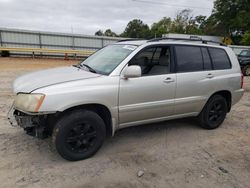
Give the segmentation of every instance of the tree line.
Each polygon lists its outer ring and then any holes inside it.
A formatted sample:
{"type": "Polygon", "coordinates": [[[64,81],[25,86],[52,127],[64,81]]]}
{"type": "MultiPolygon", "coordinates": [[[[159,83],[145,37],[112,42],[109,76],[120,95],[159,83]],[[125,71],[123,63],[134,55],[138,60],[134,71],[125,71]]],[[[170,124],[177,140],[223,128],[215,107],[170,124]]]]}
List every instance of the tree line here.
{"type": "Polygon", "coordinates": [[[158,37],[162,37],[163,34],[172,33],[186,34],[199,35],[210,35],[215,36],[230,37],[234,44],[250,45],[250,0],[215,0],[213,9],[212,14],[208,17],[201,15],[193,17],[192,10],[188,9],[184,9],[176,14],[175,18],[165,17],[149,26],[139,19],[135,19],[129,22],[124,30],[121,34],[117,34],[110,29],[104,31],[100,30],[95,33],[95,35],[100,36],[122,37],[133,38],[141,38],[148,39],[158,37]]]}

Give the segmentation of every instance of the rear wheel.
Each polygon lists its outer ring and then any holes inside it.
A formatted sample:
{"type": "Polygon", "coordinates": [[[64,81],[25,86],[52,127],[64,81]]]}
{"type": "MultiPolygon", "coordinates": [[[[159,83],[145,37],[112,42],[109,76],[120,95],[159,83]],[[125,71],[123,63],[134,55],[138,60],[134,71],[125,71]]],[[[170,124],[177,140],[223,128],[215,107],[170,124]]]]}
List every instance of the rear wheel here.
{"type": "Polygon", "coordinates": [[[103,143],[106,135],[106,131],[104,122],[101,117],[94,112],[85,110],[76,110],[78,111],[73,111],[66,115],[61,118],[56,124],[53,131],[52,140],[56,149],[61,156],[66,159],[71,161],[75,161],[85,159],[90,157],[96,153],[99,149],[103,143]]]}
{"type": "Polygon", "coordinates": [[[213,95],[209,100],[200,114],[198,118],[201,126],[206,129],[214,129],[220,126],[223,122],[226,116],[228,109],[228,107],[226,99],[220,95],[213,95]]]}

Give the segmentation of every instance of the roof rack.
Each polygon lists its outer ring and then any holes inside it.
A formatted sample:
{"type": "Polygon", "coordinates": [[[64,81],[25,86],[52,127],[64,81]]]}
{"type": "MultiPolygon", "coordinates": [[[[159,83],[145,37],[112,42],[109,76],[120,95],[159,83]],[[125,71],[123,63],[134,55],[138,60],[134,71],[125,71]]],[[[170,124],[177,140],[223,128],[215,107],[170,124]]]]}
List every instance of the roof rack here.
{"type": "Polygon", "coordinates": [[[132,39],[123,39],[116,42],[121,42],[132,41],[145,40],[145,39],[134,38],[132,39]]]}
{"type": "Polygon", "coordinates": [[[199,38],[195,39],[181,38],[174,38],[164,37],[162,38],[157,38],[148,40],[147,42],[154,42],[162,40],[174,40],[189,41],[200,42],[204,44],[213,43],[217,44],[221,46],[226,46],[226,45],[220,42],[218,42],[210,40],[204,40],[199,38]]]}

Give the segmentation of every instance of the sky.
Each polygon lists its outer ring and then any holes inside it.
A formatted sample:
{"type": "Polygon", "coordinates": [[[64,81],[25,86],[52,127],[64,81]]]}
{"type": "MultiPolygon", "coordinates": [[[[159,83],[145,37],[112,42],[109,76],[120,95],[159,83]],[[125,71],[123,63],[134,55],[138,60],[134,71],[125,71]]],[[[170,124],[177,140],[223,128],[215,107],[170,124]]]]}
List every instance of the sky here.
{"type": "Polygon", "coordinates": [[[128,22],[134,19],[141,19],[142,21],[150,26],[164,17],[169,17],[174,18],[177,13],[183,9],[188,8],[193,10],[192,14],[195,16],[198,15],[210,16],[213,6],[213,0],[98,0],[20,0],[0,0],[0,27],[9,28],[25,29],[43,31],[48,31],[94,35],[95,31],[110,29],[118,34],[123,32],[128,22]]]}

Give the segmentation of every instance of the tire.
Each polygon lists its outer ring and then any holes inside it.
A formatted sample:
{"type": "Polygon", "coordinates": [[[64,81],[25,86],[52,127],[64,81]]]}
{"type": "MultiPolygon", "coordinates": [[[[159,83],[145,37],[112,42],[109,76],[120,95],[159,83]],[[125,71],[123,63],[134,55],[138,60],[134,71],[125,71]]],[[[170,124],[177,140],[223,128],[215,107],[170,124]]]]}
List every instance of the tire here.
{"type": "Polygon", "coordinates": [[[219,127],[223,122],[225,118],[228,111],[228,105],[226,100],[223,96],[219,95],[214,95],[209,99],[207,103],[198,117],[200,125],[204,128],[207,129],[214,129],[219,127]]]}
{"type": "Polygon", "coordinates": [[[55,148],[60,155],[65,159],[70,161],[74,161],[86,159],[94,155],[99,149],[102,145],[106,136],[106,131],[105,124],[103,120],[99,115],[94,112],[86,110],[77,110],[73,111],[59,119],[54,128],[52,136],[52,141],[55,148]]]}
{"type": "Polygon", "coordinates": [[[244,76],[250,76],[250,65],[248,65],[244,67],[242,73],[243,71],[244,76]]]}

